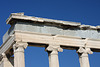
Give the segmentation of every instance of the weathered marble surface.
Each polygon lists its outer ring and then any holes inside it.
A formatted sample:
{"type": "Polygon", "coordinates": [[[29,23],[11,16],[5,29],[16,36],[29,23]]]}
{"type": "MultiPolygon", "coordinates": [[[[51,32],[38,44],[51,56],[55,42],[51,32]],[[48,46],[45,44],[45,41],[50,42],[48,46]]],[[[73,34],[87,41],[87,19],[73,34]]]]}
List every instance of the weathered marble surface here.
{"type": "Polygon", "coordinates": [[[72,36],[84,38],[96,39],[100,39],[100,30],[96,29],[89,29],[91,28],[84,29],[86,28],[83,29],[79,27],[75,26],[55,26],[55,24],[51,24],[47,23],[46,24],[42,23],[35,22],[37,23],[33,22],[23,22],[15,21],[17,22],[13,24],[6,34],[5,34],[3,38],[3,41],[4,43],[9,36],[10,35],[12,35],[13,34],[15,30],[24,31],[34,32],[43,33],[54,35],[61,35],[72,36]]]}
{"type": "Polygon", "coordinates": [[[0,67],[4,67],[3,62],[0,62],[0,67]]]}

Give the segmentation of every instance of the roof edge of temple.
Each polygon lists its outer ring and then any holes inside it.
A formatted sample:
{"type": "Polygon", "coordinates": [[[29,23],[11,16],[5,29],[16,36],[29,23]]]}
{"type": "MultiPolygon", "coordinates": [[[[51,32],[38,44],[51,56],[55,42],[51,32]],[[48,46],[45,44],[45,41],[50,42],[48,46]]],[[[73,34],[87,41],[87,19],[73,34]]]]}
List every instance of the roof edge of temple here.
{"type": "Polygon", "coordinates": [[[22,13],[11,13],[9,17],[7,18],[6,22],[7,24],[11,24],[11,22],[10,22],[12,18],[13,20],[13,16],[24,16],[24,12],[20,12],[22,13]]]}
{"type": "Polygon", "coordinates": [[[84,30],[89,29],[95,30],[100,29],[100,26],[96,26],[86,25],[81,25],[81,23],[74,22],[68,21],[64,21],[51,19],[43,18],[38,17],[28,16],[24,15],[24,12],[20,12],[22,13],[11,13],[11,14],[7,20],[6,19],[6,23],[12,25],[10,24],[15,23],[11,21],[14,19],[19,20],[30,21],[39,22],[43,23],[41,22],[46,23],[53,23],[58,24],[71,26],[75,26],[80,28],[84,30]]]}
{"type": "Polygon", "coordinates": [[[23,11],[22,13],[11,13],[11,14],[7,20],[6,21],[7,24],[11,24],[11,20],[14,19],[26,20],[38,22],[43,22],[47,23],[45,22],[49,23],[47,22],[53,23],[60,24],[74,26],[78,26],[82,24],[80,23],[67,21],[56,20],[44,18],[35,17],[31,16],[28,16],[24,15],[23,11]]]}

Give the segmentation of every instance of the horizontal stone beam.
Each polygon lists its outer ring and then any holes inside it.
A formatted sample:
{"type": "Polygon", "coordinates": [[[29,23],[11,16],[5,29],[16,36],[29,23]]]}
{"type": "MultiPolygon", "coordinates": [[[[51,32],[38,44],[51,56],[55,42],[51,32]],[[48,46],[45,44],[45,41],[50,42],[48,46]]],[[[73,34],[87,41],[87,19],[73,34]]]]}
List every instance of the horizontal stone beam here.
{"type": "Polygon", "coordinates": [[[30,21],[30,24],[28,20],[27,22],[22,21],[24,22],[20,21],[17,20],[15,24],[14,22],[13,26],[12,24],[10,28],[3,37],[3,42],[5,42],[8,37],[13,34],[15,30],[26,31],[31,32],[35,33],[33,32],[45,34],[58,35],[70,36],[75,37],[83,38],[96,39],[100,39],[100,30],[98,29],[93,29],[95,30],[89,29],[88,30],[86,26],[86,30],[84,27],[84,29],[78,28],[80,27],[66,26],[59,26],[57,23],[56,25],[58,25],[58,26],[55,26],[55,24],[53,24],[45,23],[47,24],[41,23],[39,23],[35,22],[37,23],[33,22],[31,23],[30,21]]]}
{"type": "Polygon", "coordinates": [[[37,43],[41,44],[39,43],[44,44],[51,44],[58,45],[66,47],[73,47],[71,48],[75,47],[73,48],[81,47],[85,47],[95,49],[99,49],[100,51],[100,40],[92,39],[84,39],[76,37],[65,36],[57,35],[53,36],[49,34],[34,33],[30,32],[16,31],[15,32],[15,41],[19,41],[33,43],[37,43]]]}

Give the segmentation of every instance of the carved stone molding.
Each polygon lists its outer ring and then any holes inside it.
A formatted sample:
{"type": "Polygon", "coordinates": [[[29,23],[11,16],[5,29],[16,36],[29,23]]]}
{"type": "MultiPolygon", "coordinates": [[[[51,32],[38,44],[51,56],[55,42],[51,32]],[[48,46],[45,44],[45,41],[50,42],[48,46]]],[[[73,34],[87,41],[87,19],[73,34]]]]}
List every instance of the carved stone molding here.
{"type": "Polygon", "coordinates": [[[58,45],[54,44],[56,45],[49,44],[49,45],[46,49],[47,53],[48,51],[49,63],[49,67],[59,67],[59,61],[58,56],[58,52],[62,52],[64,50],[59,46],[61,45],[58,45]]]}
{"type": "Polygon", "coordinates": [[[25,50],[27,48],[28,44],[27,42],[16,42],[16,47],[23,46],[25,50]]]}
{"type": "Polygon", "coordinates": [[[46,51],[51,51],[52,53],[50,54],[58,54],[58,52],[63,52],[63,50],[60,46],[56,45],[58,46],[53,45],[49,45],[46,49],[46,51]]]}
{"type": "Polygon", "coordinates": [[[80,47],[77,52],[80,53],[92,54],[93,54],[93,53],[90,48],[88,48],[80,47]]]}
{"type": "Polygon", "coordinates": [[[79,56],[80,67],[90,67],[89,61],[88,54],[92,54],[93,53],[90,48],[88,48],[80,47],[77,52],[79,56]]]}
{"type": "Polygon", "coordinates": [[[28,45],[26,42],[16,42],[13,46],[13,48],[14,52],[18,52],[16,51],[20,52],[24,52],[24,49],[26,49],[28,45]]]}

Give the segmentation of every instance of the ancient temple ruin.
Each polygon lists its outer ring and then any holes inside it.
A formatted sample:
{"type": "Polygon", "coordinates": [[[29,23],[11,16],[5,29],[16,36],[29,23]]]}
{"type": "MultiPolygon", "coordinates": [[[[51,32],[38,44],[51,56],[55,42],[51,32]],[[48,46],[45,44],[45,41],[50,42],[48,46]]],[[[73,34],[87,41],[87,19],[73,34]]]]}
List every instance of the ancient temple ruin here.
{"type": "Polygon", "coordinates": [[[100,26],[98,26],[82,25],[81,23],[65,21],[56,20],[43,18],[28,16],[24,15],[24,13],[12,13],[9,17],[6,22],[11,25],[10,29],[7,31],[3,37],[3,43],[0,48],[0,67],[25,67],[24,49],[27,49],[28,46],[32,46],[41,47],[45,48],[46,52],[48,52],[49,63],[49,67],[59,67],[58,51],[59,52],[63,52],[63,49],[77,50],[76,51],[79,56],[80,67],[90,67],[89,63],[88,54],[93,54],[93,52],[100,52],[100,26]]]}

